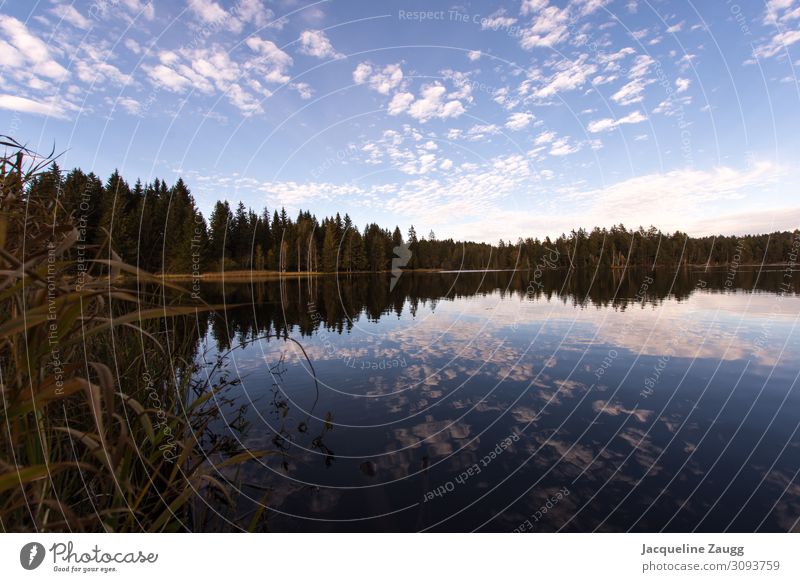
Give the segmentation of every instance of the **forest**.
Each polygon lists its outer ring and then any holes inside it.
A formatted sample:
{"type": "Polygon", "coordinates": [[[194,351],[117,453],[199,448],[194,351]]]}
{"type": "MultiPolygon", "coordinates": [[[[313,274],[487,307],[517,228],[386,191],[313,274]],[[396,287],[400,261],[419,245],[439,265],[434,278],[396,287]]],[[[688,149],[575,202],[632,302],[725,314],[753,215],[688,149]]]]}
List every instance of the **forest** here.
{"type": "Polygon", "coordinates": [[[353,272],[390,270],[397,246],[408,243],[411,255],[405,269],[484,269],[593,268],[599,267],[752,264],[773,264],[785,262],[793,243],[793,232],[729,236],[690,237],[683,232],[665,233],[653,227],[631,230],[620,224],[609,228],[577,229],[552,239],[522,238],[492,244],[437,238],[433,231],[419,236],[412,225],[405,236],[397,226],[391,230],[371,222],[360,229],[347,214],[318,219],[310,210],[302,210],[292,219],[285,210],[263,208],[259,213],[239,202],[234,209],[227,201],[217,201],[208,219],[201,214],[187,184],[180,178],[171,186],[161,178],[145,184],[138,180],[132,186],[116,171],[104,182],[94,174],[75,169],[64,174],[55,163],[32,182],[26,195],[50,200],[57,195],[62,210],[78,224],[81,244],[99,245],[110,238],[113,251],[126,262],[153,273],[179,274],[241,270],[297,272],[353,272]]]}

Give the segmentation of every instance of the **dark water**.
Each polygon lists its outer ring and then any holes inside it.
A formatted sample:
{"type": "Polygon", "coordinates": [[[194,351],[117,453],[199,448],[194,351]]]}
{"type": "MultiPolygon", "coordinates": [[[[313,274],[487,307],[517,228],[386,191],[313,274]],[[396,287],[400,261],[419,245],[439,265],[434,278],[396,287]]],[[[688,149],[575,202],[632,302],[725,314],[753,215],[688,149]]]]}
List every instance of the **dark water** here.
{"type": "Polygon", "coordinates": [[[246,420],[241,438],[247,446],[279,452],[248,464],[238,472],[220,471],[241,493],[243,526],[257,503],[266,502],[268,529],[275,531],[754,531],[797,531],[800,514],[800,390],[796,386],[800,369],[799,272],[775,271],[690,270],[593,274],[556,271],[533,273],[404,274],[391,290],[389,276],[319,277],[260,283],[209,285],[203,291],[209,301],[239,304],[212,318],[202,345],[208,362],[229,350],[227,376],[241,379],[224,411],[231,423],[241,410],[246,420]]]}

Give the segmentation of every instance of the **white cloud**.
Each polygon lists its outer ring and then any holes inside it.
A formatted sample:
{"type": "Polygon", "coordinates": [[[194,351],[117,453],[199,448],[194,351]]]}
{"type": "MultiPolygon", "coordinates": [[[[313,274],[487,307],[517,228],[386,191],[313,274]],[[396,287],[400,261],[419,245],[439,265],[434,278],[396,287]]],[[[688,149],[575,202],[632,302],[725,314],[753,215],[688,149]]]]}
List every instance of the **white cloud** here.
{"type": "Polygon", "coordinates": [[[617,92],[612,95],[611,99],[621,105],[629,105],[643,101],[645,85],[649,82],[639,79],[635,79],[622,86],[617,92]]]}
{"type": "Polygon", "coordinates": [[[520,39],[521,48],[528,50],[538,47],[552,47],[568,37],[569,7],[562,8],[552,5],[537,10],[529,27],[523,29],[520,39]]]}
{"type": "Polygon", "coordinates": [[[597,86],[613,82],[619,78],[615,75],[597,75],[591,81],[593,85],[597,86]]]}
{"type": "Polygon", "coordinates": [[[606,72],[619,70],[619,66],[618,62],[621,61],[627,57],[636,53],[635,49],[631,47],[623,47],[623,48],[612,53],[601,52],[596,56],[599,63],[606,65],[605,70],[606,72]]]}
{"type": "Polygon", "coordinates": [[[172,51],[160,51],[158,55],[159,62],[164,65],[169,66],[178,63],[180,60],[180,56],[176,53],[172,51]]]}
{"type": "Polygon", "coordinates": [[[265,27],[279,30],[282,29],[286,21],[283,19],[275,19],[275,13],[270,9],[265,7],[261,0],[239,0],[233,11],[240,20],[244,23],[251,23],[259,29],[265,27]]]}
{"type": "Polygon", "coordinates": [[[386,65],[382,70],[375,69],[371,63],[363,62],[358,65],[353,72],[352,76],[355,84],[363,84],[368,83],[370,88],[384,95],[388,95],[393,90],[397,88],[401,83],[404,77],[402,69],[399,63],[386,65]]]}
{"type": "Polygon", "coordinates": [[[683,93],[689,89],[691,83],[689,79],[683,78],[677,78],[675,82],[676,88],[676,93],[683,93]]]}
{"type": "Polygon", "coordinates": [[[520,11],[521,15],[527,15],[532,14],[544,8],[549,4],[548,0],[522,0],[520,11]]]}
{"type": "Polygon", "coordinates": [[[64,119],[68,118],[59,99],[51,99],[47,101],[38,101],[15,95],[0,94],[0,109],[3,109],[41,115],[64,119]]]}
{"type": "Polygon", "coordinates": [[[375,74],[370,78],[370,87],[380,93],[386,95],[392,90],[399,86],[403,78],[403,72],[399,64],[389,64],[382,71],[375,74]]]}
{"type": "Polygon", "coordinates": [[[593,224],[612,224],[624,220],[625,224],[640,225],[655,224],[660,228],[668,230],[688,228],[687,218],[707,214],[702,210],[719,201],[741,199],[746,191],[753,188],[765,188],[768,184],[777,182],[784,172],[781,168],[769,162],[759,162],[744,170],[721,166],[709,170],[689,169],[679,169],[668,172],[638,176],[625,180],[604,188],[575,194],[574,199],[590,199],[593,206],[592,217],[593,224]]]}
{"type": "Polygon", "coordinates": [[[541,145],[553,142],[557,134],[553,131],[544,131],[538,135],[534,141],[534,145],[541,145]]]}
{"type": "Polygon", "coordinates": [[[500,128],[494,124],[475,124],[466,131],[460,129],[454,128],[449,129],[446,138],[453,141],[463,139],[470,141],[483,141],[490,138],[490,136],[495,135],[500,133],[500,128]]]}
{"type": "Polygon", "coordinates": [[[608,4],[611,0],[574,0],[573,7],[578,8],[580,16],[586,16],[593,13],[608,4]]]}
{"type": "Polygon", "coordinates": [[[90,21],[86,18],[71,4],[58,4],[51,9],[51,11],[54,15],[80,29],[88,29],[91,25],[90,21]]]}
{"type": "Polygon", "coordinates": [[[240,0],[227,11],[222,4],[213,0],[188,0],[189,10],[205,25],[211,25],[215,28],[223,28],[232,32],[239,33],[245,26],[252,25],[258,29],[267,28],[281,30],[286,23],[285,19],[276,19],[273,11],[263,5],[262,0],[240,0]]]}
{"type": "Polygon", "coordinates": [[[531,180],[531,169],[526,159],[522,155],[497,156],[484,165],[466,163],[456,167],[446,164],[449,170],[446,176],[424,176],[408,182],[393,190],[396,194],[383,205],[387,211],[408,217],[412,222],[424,223],[434,227],[441,226],[453,229],[453,217],[474,218],[484,216],[492,210],[497,201],[506,197],[531,180]]]}
{"type": "Polygon", "coordinates": [[[47,44],[30,32],[24,24],[15,18],[0,14],[0,32],[5,37],[5,41],[0,39],[0,64],[23,69],[21,72],[31,73],[60,81],[66,79],[69,75],[67,70],[52,58],[47,44]]]}
{"type": "Polygon", "coordinates": [[[503,87],[494,91],[492,95],[493,101],[497,103],[507,109],[513,108],[516,104],[516,100],[511,99],[509,95],[510,91],[508,87],[503,87]]]}
{"type": "Polygon", "coordinates": [[[647,117],[639,111],[635,111],[625,116],[617,119],[607,118],[593,121],[588,124],[587,129],[592,133],[597,133],[612,130],[623,124],[636,124],[647,120],[647,117]]]}
{"type": "Polygon", "coordinates": [[[584,85],[592,74],[597,71],[596,65],[587,62],[588,56],[584,54],[574,60],[565,59],[558,62],[554,67],[555,73],[549,77],[545,85],[533,92],[535,96],[541,98],[548,98],[560,92],[568,91],[576,89],[584,85]]]}
{"type": "Polygon", "coordinates": [[[274,42],[261,39],[257,37],[251,37],[246,40],[246,45],[260,56],[248,65],[258,72],[264,81],[270,83],[285,83],[289,81],[288,70],[293,63],[293,59],[286,53],[276,46],[274,42]]]}
{"type": "MultiPolygon", "coordinates": [[[[170,91],[180,93],[191,89],[204,94],[220,93],[246,117],[264,112],[260,100],[273,94],[262,83],[287,83],[290,77],[285,73],[292,62],[291,57],[279,49],[273,42],[250,36],[245,43],[256,55],[242,62],[234,61],[229,53],[219,45],[214,44],[206,48],[193,49],[185,48],[175,51],[163,51],[158,55],[159,63],[155,65],[143,65],[143,69],[153,83],[170,91]]],[[[310,96],[310,88],[305,84],[292,85],[302,98],[310,96]]]]}
{"type": "Polygon", "coordinates": [[[310,99],[313,95],[313,91],[309,84],[301,82],[293,83],[290,85],[292,89],[296,90],[301,98],[301,99],[306,100],[310,99]]]}
{"type": "Polygon", "coordinates": [[[485,19],[481,19],[481,26],[482,30],[494,30],[507,29],[516,24],[517,20],[516,18],[505,16],[505,12],[502,8],[485,19]]]}
{"type": "Polygon", "coordinates": [[[144,17],[147,20],[153,20],[155,15],[155,3],[151,0],[115,0],[114,2],[110,1],[92,2],[90,7],[91,15],[94,17],[106,19],[112,18],[117,19],[122,16],[127,19],[131,16],[138,18],[144,17]]]}
{"type": "Polygon", "coordinates": [[[429,173],[437,167],[437,158],[435,154],[430,153],[426,153],[413,158],[407,162],[399,166],[399,170],[410,175],[421,175],[429,173]]]}
{"type": "Polygon", "coordinates": [[[110,49],[106,49],[102,44],[90,43],[83,43],[73,56],[72,65],[73,69],[79,79],[85,83],[92,84],[97,88],[103,88],[106,83],[122,86],[127,85],[132,82],[132,76],[123,73],[109,61],[115,56],[110,49]]]}
{"type": "Polygon", "coordinates": [[[467,102],[472,102],[472,84],[470,81],[470,74],[445,68],[441,73],[443,78],[453,84],[454,90],[447,95],[447,99],[454,99],[463,100],[467,102]]]}
{"type": "Polygon", "coordinates": [[[767,0],[763,23],[766,25],[779,25],[785,23],[786,21],[800,18],[800,14],[794,0],[767,0]]]}
{"type": "Polygon", "coordinates": [[[653,113],[659,113],[668,116],[672,116],[683,115],[684,110],[684,106],[690,105],[692,100],[691,96],[685,95],[680,97],[675,94],[670,96],[653,109],[653,113]]]}
{"type": "MultiPolygon", "coordinates": [[[[212,24],[218,22],[230,21],[228,13],[217,3],[212,0],[188,0],[188,7],[201,21],[207,24],[212,24]]],[[[238,27],[238,22],[236,26],[238,27]]]]}
{"type": "Polygon", "coordinates": [[[419,98],[415,98],[413,94],[406,92],[402,92],[395,94],[388,107],[388,114],[393,115],[398,115],[404,112],[423,123],[433,118],[447,118],[460,116],[465,110],[460,101],[444,99],[447,90],[442,84],[432,84],[423,87],[419,98]]]}
{"type": "MultiPolygon", "coordinates": [[[[124,0],[123,3],[131,12],[137,16],[144,16],[145,19],[149,20],[153,20],[155,15],[154,2],[151,0],[124,0]]],[[[111,4],[110,2],[105,5],[111,4]]]]}
{"type": "Polygon", "coordinates": [[[74,62],[74,69],[79,79],[85,83],[101,85],[108,81],[115,84],[124,86],[131,82],[130,76],[122,73],[117,67],[105,61],[95,60],[91,59],[76,59],[74,62]]]}
{"type": "Polygon", "coordinates": [[[696,54],[687,53],[682,56],[678,61],[679,66],[681,71],[684,72],[694,65],[696,58],[696,54]]]}
{"type": "Polygon", "coordinates": [[[357,84],[364,84],[369,78],[372,73],[372,66],[368,63],[364,62],[358,64],[352,75],[353,81],[357,84]]]}
{"type": "Polygon", "coordinates": [[[533,114],[525,112],[515,112],[510,115],[505,123],[505,127],[514,131],[518,131],[527,127],[534,118],[533,114]]]}
{"type": "Polygon", "coordinates": [[[472,50],[467,53],[467,58],[471,61],[475,61],[479,60],[482,54],[481,51],[476,50],[472,50]]]}
{"type": "Polygon", "coordinates": [[[760,207],[741,212],[733,212],[721,214],[716,214],[711,218],[703,218],[693,221],[686,229],[690,235],[705,235],[712,234],[743,235],[755,233],[766,233],[778,230],[795,230],[800,222],[800,206],[787,206],[767,208],[760,207]]]}
{"type": "Polygon", "coordinates": [[[634,60],[634,62],[629,72],[629,78],[634,79],[642,78],[648,73],[651,66],[655,64],[655,61],[648,55],[638,55],[634,60]]]}
{"type": "Polygon", "coordinates": [[[414,100],[414,95],[407,92],[401,92],[396,94],[395,94],[388,106],[388,113],[391,115],[398,115],[408,110],[409,107],[414,100]]]}
{"type": "Polygon", "coordinates": [[[225,91],[231,83],[240,78],[242,72],[238,64],[232,60],[228,52],[218,46],[213,46],[208,49],[201,49],[185,53],[190,62],[191,69],[204,78],[212,82],[218,90],[225,91]]]}
{"type": "Polygon", "coordinates": [[[312,202],[317,203],[322,200],[333,200],[344,197],[350,197],[358,195],[365,196],[369,191],[354,185],[344,185],[322,182],[314,182],[300,183],[292,181],[285,182],[267,182],[258,186],[258,190],[267,194],[269,200],[273,206],[283,205],[294,207],[312,202]]]}
{"type": "Polygon", "coordinates": [[[115,103],[115,105],[121,106],[125,111],[132,115],[139,115],[141,112],[141,104],[137,100],[127,97],[118,99],[115,103]]]}
{"type": "Polygon", "coordinates": [[[444,102],[442,98],[446,92],[445,86],[440,85],[430,85],[422,88],[421,98],[415,100],[409,107],[408,113],[413,117],[423,122],[433,117],[456,117],[464,112],[463,107],[459,101],[452,101],[444,102]]]}
{"type": "Polygon", "coordinates": [[[759,58],[766,58],[774,56],[787,50],[788,47],[800,41],[800,30],[783,30],[773,36],[769,42],[758,47],[754,50],[754,55],[759,58]]]}
{"type": "MultiPolygon", "coordinates": [[[[727,234],[743,234],[795,228],[800,222],[800,206],[765,208],[761,199],[763,191],[786,182],[785,170],[769,162],[759,162],[746,169],[719,167],[706,170],[680,169],[662,173],[647,174],[620,181],[602,188],[565,190],[558,195],[563,202],[554,210],[546,206],[524,209],[507,210],[493,204],[472,222],[459,225],[442,218],[442,226],[448,226],[447,236],[494,242],[500,239],[514,239],[519,236],[555,236],[578,226],[607,226],[622,223],[629,227],[654,225],[666,232],[680,230],[692,235],[727,234]],[[751,207],[753,211],[724,211],[734,201],[751,207]]],[[[419,222],[423,221],[421,205],[419,222]]],[[[424,205],[424,196],[417,202],[424,205]]],[[[516,193],[515,188],[504,192],[516,193]]],[[[547,179],[543,172],[541,179],[547,179]]]]}
{"type": "Polygon", "coordinates": [[[494,124],[476,124],[468,130],[465,137],[470,141],[482,141],[488,138],[489,136],[499,134],[501,130],[494,124]]]}
{"type": "Polygon", "coordinates": [[[549,154],[553,156],[563,156],[578,152],[580,149],[580,145],[575,145],[571,144],[568,137],[564,137],[556,140],[552,143],[549,154]]]}
{"type": "Polygon", "coordinates": [[[666,29],[666,33],[670,34],[674,34],[682,30],[683,27],[686,21],[682,21],[680,22],[670,26],[666,29]]]}
{"type": "Polygon", "coordinates": [[[299,39],[300,47],[298,50],[303,54],[315,57],[322,59],[327,58],[333,58],[335,59],[344,58],[344,55],[336,51],[328,38],[323,31],[317,30],[305,30],[300,35],[299,39]]]}
{"type": "Polygon", "coordinates": [[[263,110],[258,99],[243,89],[239,84],[234,83],[227,86],[225,93],[230,102],[246,117],[263,112],[263,110]]]}
{"type": "Polygon", "coordinates": [[[192,86],[192,81],[188,78],[181,75],[174,70],[162,64],[154,66],[144,66],[142,67],[155,85],[173,92],[181,92],[192,86]]]}
{"type": "Polygon", "coordinates": [[[129,49],[132,53],[139,55],[142,51],[140,44],[134,39],[129,37],[124,40],[124,46],[129,49]]]}

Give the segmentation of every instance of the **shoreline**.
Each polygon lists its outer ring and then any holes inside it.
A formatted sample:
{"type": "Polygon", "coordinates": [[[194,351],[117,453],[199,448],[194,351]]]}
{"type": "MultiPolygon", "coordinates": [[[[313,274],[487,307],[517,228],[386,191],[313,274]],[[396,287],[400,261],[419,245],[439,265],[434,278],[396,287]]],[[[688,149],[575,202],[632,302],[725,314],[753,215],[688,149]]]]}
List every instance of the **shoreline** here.
{"type": "MultiPolygon", "coordinates": [[[[242,280],[262,280],[289,279],[303,277],[360,275],[369,274],[389,274],[392,270],[370,271],[337,272],[313,271],[270,271],[238,270],[218,273],[210,272],[195,274],[188,273],[174,274],[161,273],[154,276],[164,280],[175,281],[186,281],[199,280],[203,281],[242,280]]],[[[425,268],[427,269],[403,269],[402,273],[435,273],[450,274],[469,273],[530,272],[535,269],[467,269],[461,270],[425,268]]],[[[720,269],[729,268],[733,266],[737,269],[773,268],[790,266],[790,263],[748,264],[728,263],[715,265],[695,264],[683,265],[679,268],[704,269],[720,269]]],[[[649,269],[649,267],[641,266],[610,266],[611,271],[619,271],[627,268],[634,269],[649,269]]],[[[557,271],[569,270],[566,266],[551,269],[557,271]]],[[[657,266],[656,269],[665,269],[674,267],[662,266],[657,266]]]]}
{"type": "MultiPolygon", "coordinates": [[[[334,272],[316,271],[283,271],[244,271],[238,270],[219,273],[213,272],[196,274],[155,274],[156,277],[166,280],[200,280],[211,281],[227,279],[256,279],[260,280],[275,279],[284,279],[304,277],[330,276],[334,275],[339,276],[391,273],[391,270],[373,271],[334,272]]],[[[432,273],[441,272],[441,269],[414,269],[403,271],[408,273],[415,272],[425,272],[432,273]]]]}

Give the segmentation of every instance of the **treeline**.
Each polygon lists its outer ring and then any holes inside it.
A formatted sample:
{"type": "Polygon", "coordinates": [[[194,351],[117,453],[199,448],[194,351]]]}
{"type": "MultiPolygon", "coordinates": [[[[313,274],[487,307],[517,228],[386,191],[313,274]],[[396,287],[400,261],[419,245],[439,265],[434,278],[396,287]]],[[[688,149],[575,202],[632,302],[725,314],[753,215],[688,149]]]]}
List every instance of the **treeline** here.
{"type": "Polygon", "coordinates": [[[655,228],[630,230],[619,224],[608,229],[574,230],[557,238],[502,240],[496,245],[437,238],[434,233],[418,236],[413,225],[404,236],[397,226],[391,231],[372,222],[360,230],[347,214],[319,219],[309,211],[300,211],[294,219],[284,210],[264,208],[258,213],[240,203],[233,209],[228,202],[218,201],[207,220],[198,209],[191,192],[181,178],[171,187],[163,180],[130,185],[116,171],[103,183],[96,175],[75,169],[64,175],[55,164],[29,187],[28,196],[58,196],[63,211],[73,216],[79,226],[81,243],[101,245],[110,237],[112,249],[125,261],[151,272],[184,273],[224,270],[244,270],[349,272],[390,270],[395,257],[403,258],[402,244],[408,247],[411,257],[403,267],[411,269],[536,269],[640,266],[711,265],[786,262],[793,248],[795,234],[786,231],[760,235],[689,237],[683,232],[663,233],[655,228]]]}

